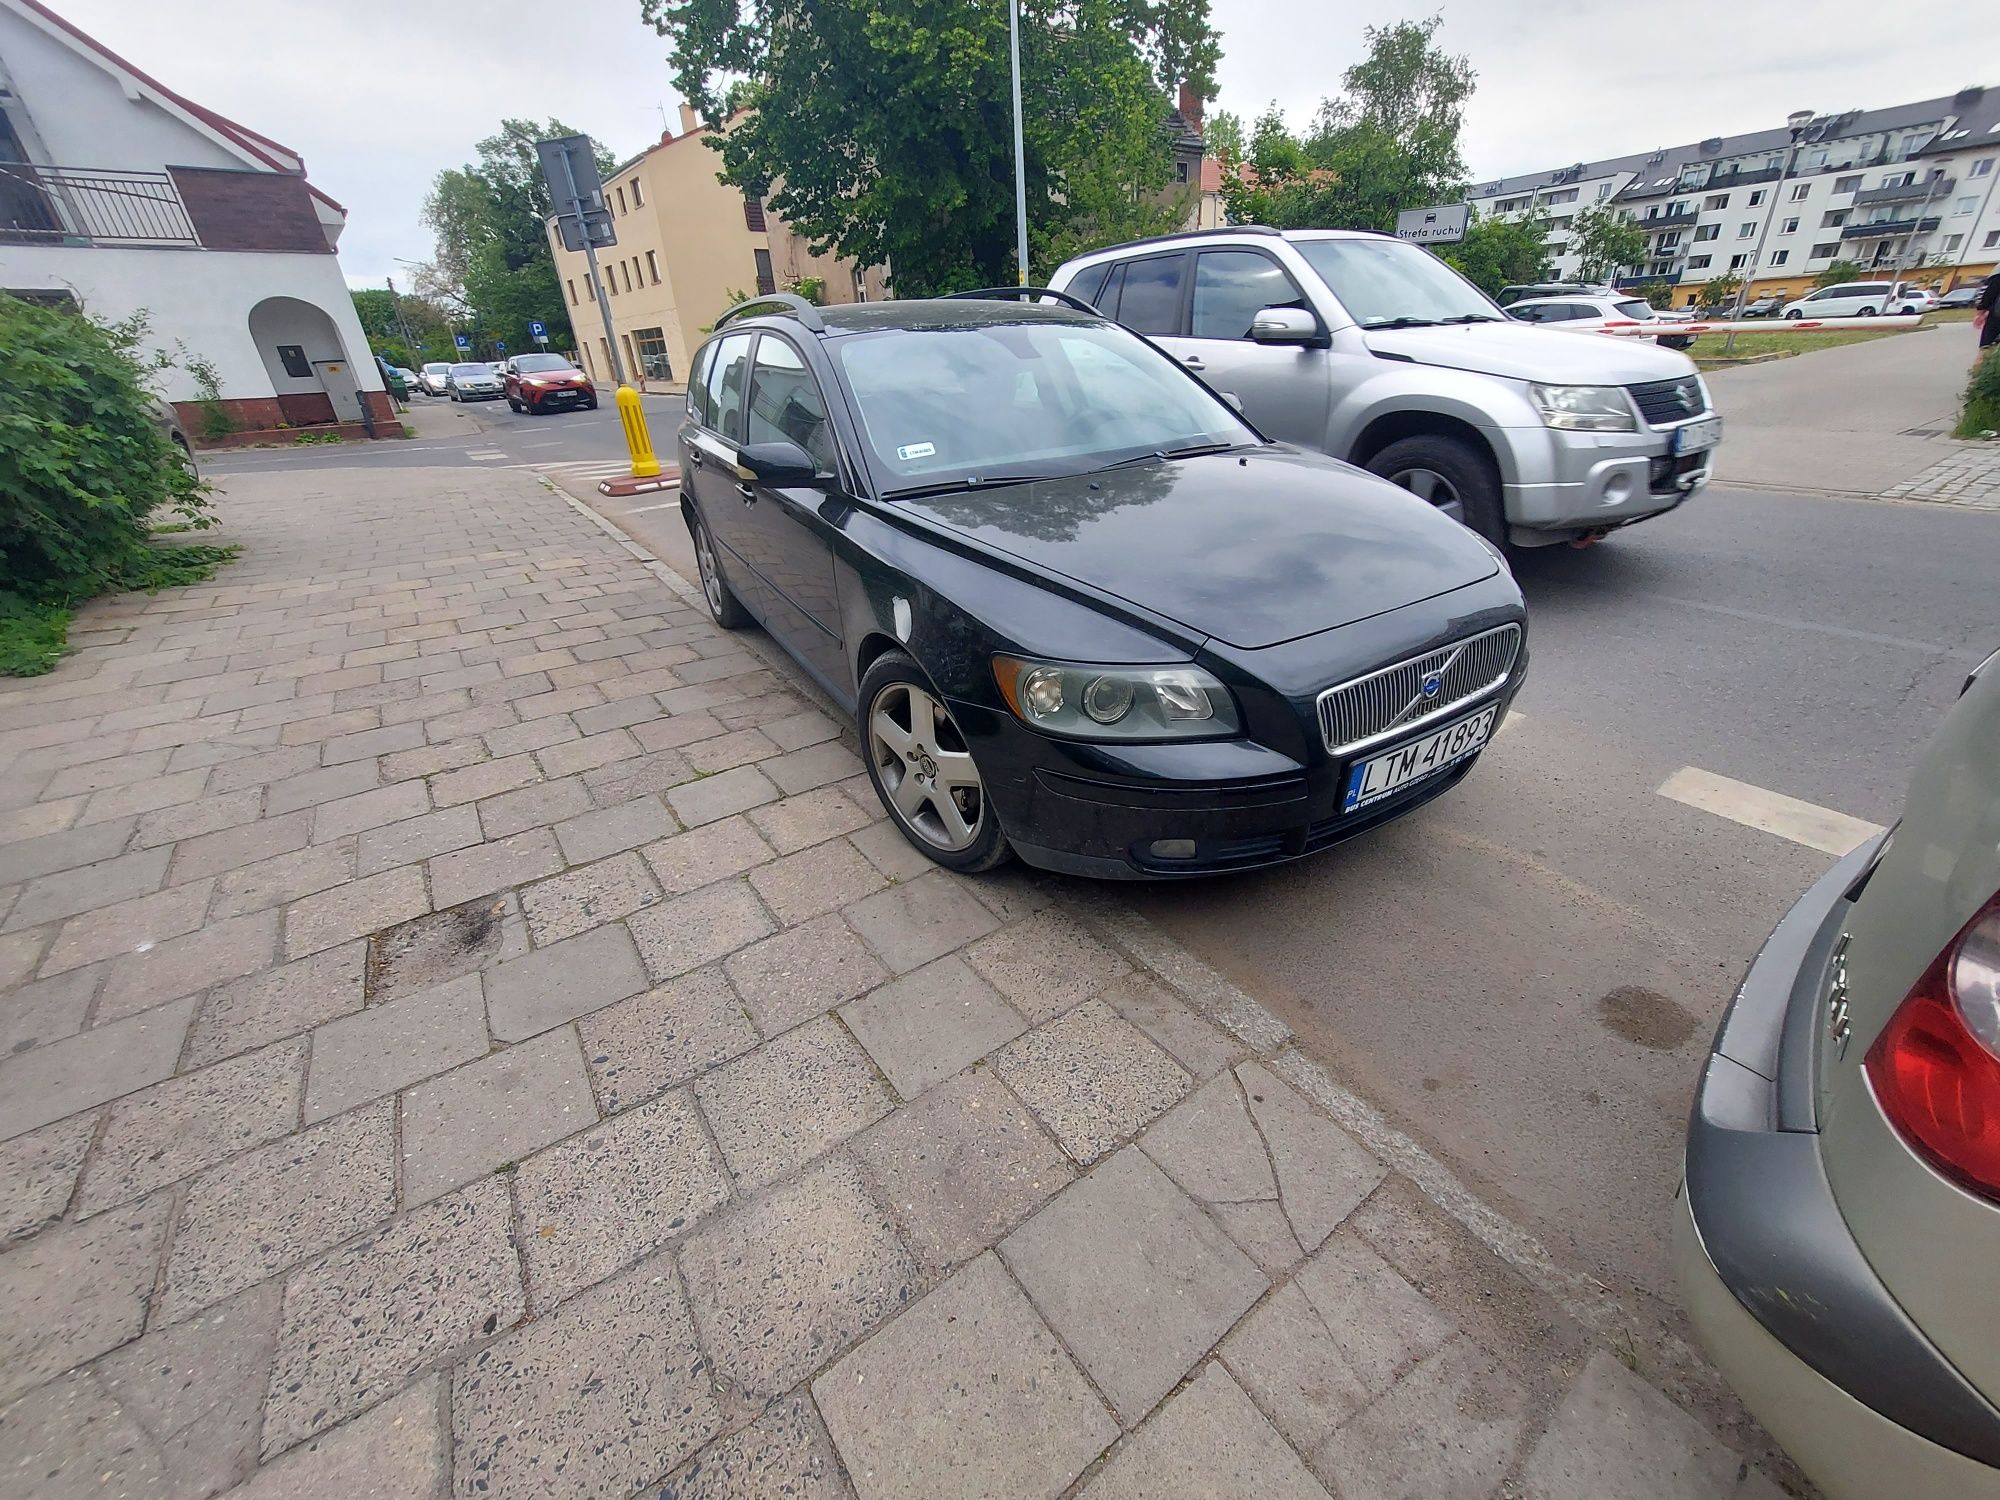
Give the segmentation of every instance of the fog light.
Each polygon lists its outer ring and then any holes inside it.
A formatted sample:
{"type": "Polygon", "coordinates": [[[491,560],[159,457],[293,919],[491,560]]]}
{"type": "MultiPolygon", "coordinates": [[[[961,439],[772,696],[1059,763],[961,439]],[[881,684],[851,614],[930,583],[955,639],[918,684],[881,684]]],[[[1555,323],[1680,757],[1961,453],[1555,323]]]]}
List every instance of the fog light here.
{"type": "Polygon", "coordinates": [[[1059,669],[1044,667],[1030,672],[1022,682],[1021,695],[1030,712],[1041,718],[1053,717],[1063,709],[1065,700],[1063,676],[1059,669]]]}
{"type": "Polygon", "coordinates": [[[1627,473],[1618,473],[1609,478],[1604,487],[1604,503],[1611,505],[1619,504],[1630,498],[1633,490],[1633,483],[1631,475],[1627,473]]]}
{"type": "Polygon", "coordinates": [[[1150,854],[1156,858],[1166,860],[1179,860],[1192,859],[1196,853],[1196,841],[1185,838],[1154,840],[1149,847],[1150,854]]]}

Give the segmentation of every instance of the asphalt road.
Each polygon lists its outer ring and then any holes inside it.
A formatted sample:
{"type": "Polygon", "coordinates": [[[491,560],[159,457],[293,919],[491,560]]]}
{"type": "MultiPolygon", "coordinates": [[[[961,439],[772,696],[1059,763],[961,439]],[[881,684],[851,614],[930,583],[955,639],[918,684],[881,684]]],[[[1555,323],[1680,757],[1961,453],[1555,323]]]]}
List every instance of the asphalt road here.
{"type": "MultiPolygon", "coordinates": [[[[1516,569],[1530,602],[1532,669],[1513,718],[1470,778],[1421,813],[1310,862],[1263,875],[1125,890],[1137,909],[1286,1018],[1307,1050],[1447,1162],[1488,1201],[1643,1313],[1676,1325],[1666,1234],[1688,1099],[1705,1045],[1740,973],[1776,918],[1833,856],[1660,794],[1669,776],[1691,767],[1878,824],[1894,820],[1913,759],[1969,667],[2000,641],[2000,517],[1935,506],[1715,488],[1678,512],[1588,550],[1530,553],[1516,569]]],[[[611,409],[531,420],[494,403],[477,408],[478,434],[397,444],[240,454],[216,461],[213,470],[364,464],[537,465],[688,574],[686,532],[671,494],[602,501],[587,480],[623,454],[611,409]]],[[[649,424],[664,449],[680,413],[672,398],[648,398],[649,424]]]]}

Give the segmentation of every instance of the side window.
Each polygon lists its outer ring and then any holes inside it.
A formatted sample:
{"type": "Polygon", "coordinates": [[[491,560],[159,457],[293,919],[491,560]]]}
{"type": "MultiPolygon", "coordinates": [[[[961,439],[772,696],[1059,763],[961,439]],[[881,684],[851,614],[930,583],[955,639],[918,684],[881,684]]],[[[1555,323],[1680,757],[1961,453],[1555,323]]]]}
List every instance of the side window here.
{"type": "Polygon", "coordinates": [[[725,337],[715,348],[706,382],[707,425],[718,431],[726,438],[740,443],[743,439],[741,400],[746,377],[752,336],[746,333],[725,337]]]}
{"type": "Polygon", "coordinates": [[[1074,296],[1100,307],[1099,297],[1110,272],[1115,266],[1115,262],[1103,265],[1085,268],[1067,290],[1074,296]]]}
{"type": "Polygon", "coordinates": [[[1302,295],[1285,271],[1271,259],[1257,251],[1234,249],[1201,252],[1197,258],[1191,322],[1192,337],[1247,340],[1251,322],[1259,311],[1272,306],[1305,307],[1302,295]]]}
{"type": "Polygon", "coordinates": [[[1150,257],[1126,263],[1116,318],[1124,325],[1142,334],[1172,336],[1179,333],[1181,298],[1186,260],[1185,254],[1150,257]]]}
{"type": "Polygon", "coordinates": [[[836,453],[823,402],[815,380],[797,350],[780,337],[767,333],[759,338],[750,375],[746,443],[790,441],[807,450],[823,473],[833,471],[836,453]]]}
{"type": "Polygon", "coordinates": [[[1518,320],[1534,323],[1546,321],[1547,310],[1543,306],[1522,304],[1508,308],[1510,316],[1518,320]]]}
{"type": "Polygon", "coordinates": [[[712,425],[707,399],[706,380],[714,357],[715,343],[709,343],[698,351],[691,367],[688,381],[686,402],[689,417],[700,426],[712,425]]]}

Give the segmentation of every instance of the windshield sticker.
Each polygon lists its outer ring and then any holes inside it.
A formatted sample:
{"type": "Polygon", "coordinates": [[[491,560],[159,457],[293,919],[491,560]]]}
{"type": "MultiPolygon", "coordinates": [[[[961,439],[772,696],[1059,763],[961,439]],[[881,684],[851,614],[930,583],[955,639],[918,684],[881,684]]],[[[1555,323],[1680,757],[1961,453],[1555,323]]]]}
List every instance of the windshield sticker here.
{"type": "Polygon", "coordinates": [[[901,461],[907,461],[934,456],[936,452],[935,444],[928,442],[899,446],[896,450],[897,458],[901,461]]]}

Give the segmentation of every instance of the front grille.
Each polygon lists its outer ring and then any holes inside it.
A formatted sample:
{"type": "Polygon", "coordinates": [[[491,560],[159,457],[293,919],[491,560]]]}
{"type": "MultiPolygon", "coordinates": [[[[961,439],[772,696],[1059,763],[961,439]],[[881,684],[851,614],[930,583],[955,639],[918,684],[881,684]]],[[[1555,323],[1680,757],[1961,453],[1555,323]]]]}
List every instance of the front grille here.
{"type": "Polygon", "coordinates": [[[1510,623],[1326,690],[1317,700],[1320,725],[1327,750],[1339,757],[1370,741],[1450,712],[1504,684],[1512,673],[1521,643],[1521,627],[1510,623]],[[1435,677],[1435,686],[1427,693],[1425,684],[1435,677]]]}
{"type": "Polygon", "coordinates": [[[1701,384],[1697,377],[1691,375],[1672,379],[1635,384],[1627,388],[1645,421],[1652,426],[1670,425],[1702,415],[1708,408],[1701,384]]]}

